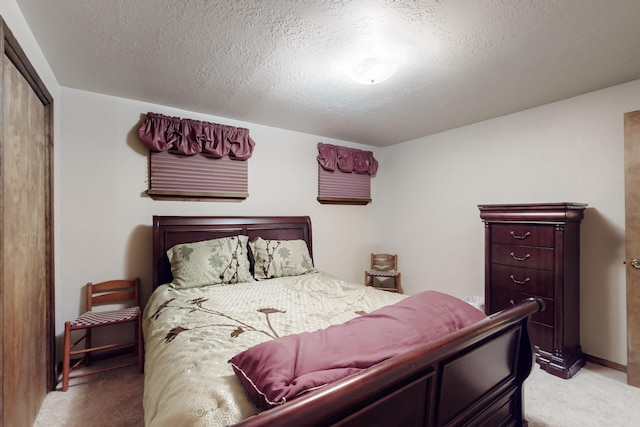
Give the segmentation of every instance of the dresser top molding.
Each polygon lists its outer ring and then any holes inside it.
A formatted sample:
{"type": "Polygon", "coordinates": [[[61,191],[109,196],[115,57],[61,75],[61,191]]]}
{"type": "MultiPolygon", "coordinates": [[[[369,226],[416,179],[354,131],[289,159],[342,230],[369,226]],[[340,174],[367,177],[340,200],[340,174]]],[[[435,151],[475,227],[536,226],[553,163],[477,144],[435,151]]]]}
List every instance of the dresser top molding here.
{"type": "Polygon", "coordinates": [[[559,223],[574,222],[581,222],[584,217],[584,210],[588,205],[584,203],[562,202],[557,203],[542,203],[520,204],[486,204],[478,205],[481,219],[485,222],[513,222],[517,221],[559,223]]]}

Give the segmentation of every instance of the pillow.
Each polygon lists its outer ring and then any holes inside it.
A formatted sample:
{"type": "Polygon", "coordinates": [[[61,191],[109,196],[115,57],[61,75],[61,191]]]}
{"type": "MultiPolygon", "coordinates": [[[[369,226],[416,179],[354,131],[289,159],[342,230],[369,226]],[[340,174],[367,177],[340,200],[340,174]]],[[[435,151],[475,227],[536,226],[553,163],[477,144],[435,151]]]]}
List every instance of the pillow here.
{"type": "Polygon", "coordinates": [[[239,283],[253,281],[250,271],[247,249],[248,237],[244,235],[234,236],[191,243],[179,244],[174,246],[166,252],[170,262],[173,278],[172,287],[180,289],[198,287],[206,285],[239,283]]]}
{"type": "Polygon", "coordinates": [[[264,410],[284,403],[302,394],[358,372],[390,358],[407,352],[419,346],[486,318],[484,314],[469,304],[452,296],[434,291],[426,291],[406,298],[397,303],[355,318],[341,324],[333,325],[321,330],[286,336],[254,346],[238,354],[229,360],[236,375],[253,401],[264,410]]]}
{"type": "Polygon", "coordinates": [[[249,242],[249,246],[254,259],[254,275],[255,279],[260,280],[280,277],[301,275],[309,272],[314,271],[313,263],[305,240],[266,240],[259,237],[252,242],[249,242]]]}

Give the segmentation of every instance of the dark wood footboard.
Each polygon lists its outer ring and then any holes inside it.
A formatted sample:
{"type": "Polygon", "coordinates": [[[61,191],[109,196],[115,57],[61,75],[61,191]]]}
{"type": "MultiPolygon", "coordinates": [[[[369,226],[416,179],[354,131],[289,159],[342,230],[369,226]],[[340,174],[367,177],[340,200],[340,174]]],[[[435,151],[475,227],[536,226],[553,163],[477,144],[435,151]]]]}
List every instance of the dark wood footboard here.
{"type": "Polygon", "coordinates": [[[278,407],[249,418],[237,425],[242,427],[321,426],[469,426],[526,426],[523,403],[523,383],[530,373],[533,365],[533,351],[528,332],[528,322],[531,315],[545,308],[541,299],[530,299],[518,305],[407,353],[391,359],[278,407]]]}

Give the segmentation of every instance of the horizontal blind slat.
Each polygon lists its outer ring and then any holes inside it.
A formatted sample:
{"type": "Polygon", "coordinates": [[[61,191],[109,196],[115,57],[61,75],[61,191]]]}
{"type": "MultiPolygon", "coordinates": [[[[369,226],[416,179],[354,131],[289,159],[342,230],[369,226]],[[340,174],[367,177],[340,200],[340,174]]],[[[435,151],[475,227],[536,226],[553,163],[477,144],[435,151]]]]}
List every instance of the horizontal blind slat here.
{"type": "Polygon", "coordinates": [[[151,152],[150,163],[150,189],[157,190],[202,191],[208,192],[248,193],[248,162],[229,159],[228,157],[217,159],[201,155],[187,156],[174,154],[166,152],[151,152]]]}
{"type": "Polygon", "coordinates": [[[334,198],[355,198],[370,199],[370,176],[366,174],[346,173],[337,170],[332,172],[324,170],[319,164],[318,169],[318,193],[319,197],[334,198]]]}

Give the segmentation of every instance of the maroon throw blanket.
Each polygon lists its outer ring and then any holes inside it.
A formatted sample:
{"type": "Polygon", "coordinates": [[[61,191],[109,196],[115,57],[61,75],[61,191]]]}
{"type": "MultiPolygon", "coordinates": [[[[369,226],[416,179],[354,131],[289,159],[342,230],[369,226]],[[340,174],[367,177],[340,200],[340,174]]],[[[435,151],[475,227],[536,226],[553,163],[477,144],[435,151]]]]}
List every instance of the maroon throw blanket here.
{"type": "Polygon", "coordinates": [[[484,314],[469,304],[452,296],[434,291],[426,291],[344,323],[313,332],[285,336],[279,339],[262,343],[240,353],[229,360],[237,376],[254,402],[262,408],[269,408],[286,402],[303,393],[343,378],[397,355],[405,353],[418,346],[485,318],[484,314]]]}

